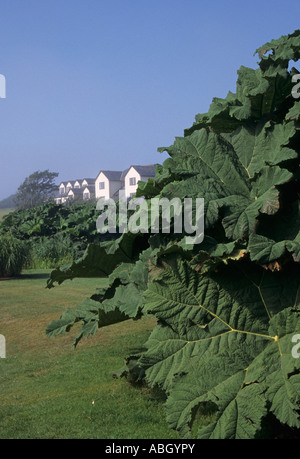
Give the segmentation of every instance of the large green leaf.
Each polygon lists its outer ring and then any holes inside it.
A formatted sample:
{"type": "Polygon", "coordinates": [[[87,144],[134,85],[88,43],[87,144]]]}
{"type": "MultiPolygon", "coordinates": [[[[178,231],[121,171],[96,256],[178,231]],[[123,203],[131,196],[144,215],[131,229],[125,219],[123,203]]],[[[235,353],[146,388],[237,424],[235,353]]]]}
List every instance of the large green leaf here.
{"type": "Polygon", "coordinates": [[[100,289],[90,298],[82,301],[75,310],[68,309],[64,312],[59,320],[54,320],[49,323],[46,329],[46,333],[48,337],[52,337],[69,332],[76,323],[81,322],[82,324],[79,334],[75,337],[74,346],[76,346],[83,336],[86,338],[90,335],[94,335],[99,328],[126,320],[139,318],[142,314],[143,306],[143,292],[146,288],[148,279],[148,252],[144,251],[141,255],[139,260],[135,263],[122,263],[117,266],[108,278],[108,286],[100,289]]]}
{"type": "Polygon", "coordinates": [[[297,61],[300,57],[300,30],[296,30],[294,33],[282,36],[278,39],[274,39],[258,48],[256,51],[260,58],[261,59],[259,63],[260,67],[266,75],[272,75],[276,72],[278,73],[282,72],[283,73],[285,69],[287,69],[291,60],[297,61]]]}
{"type": "Polygon", "coordinates": [[[196,408],[207,402],[213,402],[217,408],[215,420],[207,426],[200,428],[198,434],[199,438],[231,438],[242,439],[253,438],[261,427],[261,421],[267,411],[267,406],[282,423],[294,427],[300,427],[299,411],[300,405],[300,361],[292,356],[292,338],[300,326],[300,314],[290,307],[272,317],[268,332],[273,339],[268,341],[265,348],[262,352],[244,347],[237,349],[231,348],[221,351],[219,355],[208,353],[200,359],[196,356],[188,365],[184,375],[176,381],[167,403],[168,417],[170,424],[184,435],[189,436],[193,413],[196,408]]]}
{"type": "Polygon", "coordinates": [[[297,157],[297,152],[287,146],[298,131],[293,122],[287,124],[285,128],[273,126],[269,124],[254,128],[240,128],[229,136],[224,137],[204,129],[194,132],[189,136],[182,138],[177,138],[173,146],[166,149],[173,158],[166,160],[166,167],[182,178],[165,186],[160,195],[170,198],[177,197],[182,199],[186,196],[194,198],[200,197],[205,199],[205,227],[207,231],[223,217],[222,224],[227,237],[232,240],[247,238],[255,229],[257,220],[261,214],[274,215],[280,208],[280,196],[278,187],[290,181],[294,175],[289,171],[278,166],[280,163],[297,157]]]}
{"type": "Polygon", "coordinates": [[[249,356],[245,353],[239,352],[232,354],[225,351],[217,355],[209,354],[200,359],[196,358],[191,360],[184,374],[176,382],[167,403],[167,418],[171,426],[180,432],[182,436],[187,437],[191,435],[190,429],[196,409],[208,402],[213,402],[218,410],[215,416],[215,421],[202,428],[198,434],[200,438],[233,439],[242,439],[253,438],[260,427],[262,417],[267,413],[266,401],[263,395],[265,386],[256,384],[245,384],[249,356]]]}
{"type": "Polygon", "coordinates": [[[124,233],[119,239],[98,244],[89,244],[87,248],[86,252],[82,258],[74,262],[52,271],[49,279],[47,283],[48,288],[52,288],[55,283],[60,284],[69,279],[73,279],[77,277],[85,278],[90,277],[108,277],[120,263],[130,263],[138,259],[140,252],[135,248],[139,246],[138,241],[140,234],[124,233]]]}
{"type": "Polygon", "coordinates": [[[193,131],[209,126],[216,132],[231,132],[247,121],[258,120],[273,113],[281,110],[287,99],[291,97],[292,83],[288,69],[290,60],[298,61],[300,54],[300,36],[299,29],[292,34],[284,36],[277,40],[272,40],[255,51],[260,56],[259,69],[253,69],[241,66],[238,72],[238,76],[236,88],[236,93],[229,92],[226,99],[214,98],[208,112],[204,114],[198,114],[192,127],[185,130],[185,135],[190,135],[193,131]]]}
{"type": "Polygon", "coordinates": [[[299,366],[291,354],[291,334],[296,334],[300,327],[300,317],[296,309],[299,304],[299,272],[270,273],[245,261],[234,262],[214,274],[202,275],[191,269],[188,263],[179,261],[163,269],[156,280],[150,284],[145,294],[146,310],[158,318],[159,324],[154,330],[147,343],[147,350],[141,357],[140,362],[146,371],[146,377],[150,385],[160,385],[171,395],[168,404],[171,422],[186,435],[187,413],[191,418],[193,408],[201,402],[213,401],[219,408],[216,423],[202,431],[201,436],[212,438],[251,438],[254,431],[258,430],[268,401],[274,405],[274,413],[283,422],[291,426],[300,426],[297,420],[297,409],[300,405],[295,397],[295,391],[300,383],[300,376],[291,377],[299,366]],[[280,402],[274,391],[281,393],[283,402],[290,405],[289,415],[279,412],[280,402]],[[279,372],[284,352],[289,363],[285,375],[280,378],[279,372]],[[273,374],[278,378],[272,390],[269,375],[273,374]],[[260,369],[260,387],[255,386],[259,376],[253,376],[260,369]],[[265,355],[269,360],[269,368],[262,363],[265,355]],[[290,387],[289,376],[294,380],[290,387]],[[225,349],[230,356],[224,356],[225,349]]]}
{"type": "Polygon", "coordinates": [[[299,254],[300,252],[300,231],[294,240],[285,240],[278,242],[265,237],[261,235],[255,234],[251,235],[249,242],[248,249],[250,253],[250,259],[261,264],[265,264],[282,259],[286,254],[291,253],[293,257],[295,262],[300,262],[299,254]]]}

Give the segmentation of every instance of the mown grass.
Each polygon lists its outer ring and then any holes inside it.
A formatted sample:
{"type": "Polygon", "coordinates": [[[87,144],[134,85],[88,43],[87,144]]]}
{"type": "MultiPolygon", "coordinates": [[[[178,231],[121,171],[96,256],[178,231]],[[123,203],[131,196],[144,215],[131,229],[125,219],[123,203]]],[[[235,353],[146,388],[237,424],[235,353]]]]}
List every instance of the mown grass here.
{"type": "Polygon", "coordinates": [[[78,279],[66,282],[60,286],[50,290],[45,288],[48,271],[27,271],[22,279],[0,281],[0,333],[6,337],[7,354],[5,359],[0,359],[0,439],[72,439],[76,438],[123,439],[177,439],[177,434],[166,424],[163,403],[161,396],[144,387],[133,386],[123,379],[116,379],[112,377],[113,372],[123,366],[125,357],[135,348],[143,345],[153,326],[153,320],[148,318],[138,321],[129,321],[107,327],[99,332],[95,336],[81,342],[75,351],[70,348],[76,331],[51,339],[45,336],[45,329],[50,320],[57,319],[69,307],[73,308],[76,304],[91,294],[101,285],[101,281],[94,279],[78,279]]]}

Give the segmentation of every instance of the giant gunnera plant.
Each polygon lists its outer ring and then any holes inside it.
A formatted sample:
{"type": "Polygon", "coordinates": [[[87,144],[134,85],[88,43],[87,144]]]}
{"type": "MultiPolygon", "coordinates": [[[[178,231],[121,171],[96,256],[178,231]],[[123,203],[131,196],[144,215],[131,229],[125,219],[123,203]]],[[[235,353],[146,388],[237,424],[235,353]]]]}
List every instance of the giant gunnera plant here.
{"type": "Polygon", "coordinates": [[[300,425],[300,227],[299,203],[300,155],[300,101],[296,86],[298,71],[290,64],[300,58],[300,29],[291,34],[272,41],[258,49],[259,64],[257,69],[242,67],[238,70],[236,93],[229,93],[225,99],[214,98],[207,113],[196,116],[195,123],[169,147],[159,149],[168,152],[169,158],[157,168],[155,178],[139,184],[137,196],[144,196],[149,206],[152,198],[204,198],[204,237],[201,243],[192,245],[186,243],[185,234],[140,232],[124,232],[117,240],[89,246],[84,257],[75,263],[52,272],[48,283],[49,287],[75,277],[108,277],[108,287],[98,291],[75,309],[66,311],[59,320],[51,322],[46,329],[49,336],[69,331],[75,322],[83,322],[74,344],[106,325],[148,314],[156,318],[156,324],[140,355],[128,356],[121,375],[134,374],[151,387],[159,386],[166,393],[166,417],[172,427],[184,438],[248,439],[269,435],[263,428],[266,418],[276,420],[284,431],[299,433],[300,425]],[[213,413],[206,424],[194,422],[201,410],[209,408],[213,413]]]}

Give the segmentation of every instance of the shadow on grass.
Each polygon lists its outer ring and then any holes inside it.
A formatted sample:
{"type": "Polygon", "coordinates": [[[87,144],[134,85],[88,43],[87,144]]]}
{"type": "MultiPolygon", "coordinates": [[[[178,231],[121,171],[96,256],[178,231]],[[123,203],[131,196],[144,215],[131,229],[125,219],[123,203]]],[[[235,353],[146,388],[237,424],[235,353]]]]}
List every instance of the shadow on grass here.
{"type": "Polygon", "coordinates": [[[1,278],[0,276],[0,281],[19,280],[23,280],[30,279],[28,280],[37,279],[48,279],[49,277],[49,273],[45,272],[47,273],[41,273],[23,274],[18,276],[10,277],[5,277],[1,278]]]}
{"type": "Polygon", "coordinates": [[[25,278],[32,279],[48,279],[50,276],[49,272],[44,272],[46,273],[37,273],[27,274],[22,277],[22,278],[27,279],[25,278]]]}

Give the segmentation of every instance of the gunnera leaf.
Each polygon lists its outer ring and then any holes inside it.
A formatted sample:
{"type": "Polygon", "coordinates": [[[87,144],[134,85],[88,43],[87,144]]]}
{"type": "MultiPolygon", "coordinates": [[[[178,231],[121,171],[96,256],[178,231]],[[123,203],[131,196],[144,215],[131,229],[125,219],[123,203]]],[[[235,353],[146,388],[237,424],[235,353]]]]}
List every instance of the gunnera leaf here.
{"type": "Polygon", "coordinates": [[[200,197],[204,198],[205,208],[205,230],[210,231],[220,220],[228,240],[234,240],[246,238],[255,231],[257,220],[261,214],[273,215],[277,213],[280,207],[280,196],[279,187],[292,179],[293,175],[289,170],[279,167],[282,162],[297,158],[297,152],[288,146],[290,141],[298,133],[293,121],[284,126],[266,124],[250,128],[240,128],[229,136],[224,137],[204,129],[194,132],[189,136],[182,138],[177,138],[173,146],[166,149],[170,155],[172,159],[166,160],[166,167],[182,178],[165,186],[161,191],[161,195],[170,199],[176,197],[183,199],[187,196],[194,198],[200,197]]]}
{"type": "Polygon", "coordinates": [[[146,288],[148,279],[148,268],[149,248],[148,251],[143,252],[136,263],[122,263],[116,267],[109,277],[107,287],[99,289],[96,293],[89,298],[84,300],[73,310],[69,309],[64,312],[59,320],[50,321],[46,329],[47,337],[51,337],[69,332],[76,323],[81,322],[82,324],[79,334],[75,338],[73,346],[76,347],[82,336],[86,338],[90,335],[94,335],[98,329],[119,322],[130,319],[136,319],[141,317],[143,313],[143,293],[146,288]]]}
{"type": "Polygon", "coordinates": [[[197,435],[201,438],[255,438],[261,427],[262,419],[271,412],[279,422],[299,430],[300,398],[300,360],[293,350],[293,344],[300,332],[299,306],[300,298],[300,247],[299,243],[300,149],[299,101],[294,97],[292,78],[299,72],[294,68],[290,69],[290,61],[300,59],[300,30],[272,41],[257,50],[260,60],[258,69],[239,68],[235,94],[230,91],[225,99],[214,98],[208,112],[197,116],[194,124],[169,147],[158,150],[168,152],[169,158],[156,168],[156,176],[138,187],[137,194],[149,202],[152,197],[173,199],[204,198],[204,237],[199,244],[187,244],[183,234],[125,234],[117,240],[96,247],[89,247],[86,256],[78,262],[52,272],[48,287],[75,277],[109,277],[109,287],[100,290],[74,312],[67,311],[60,320],[49,325],[49,334],[68,331],[79,319],[83,324],[76,340],[94,333],[100,326],[129,318],[137,318],[146,313],[155,316],[157,323],[140,354],[130,357],[120,374],[127,375],[133,371],[146,379],[151,387],[159,386],[167,395],[167,416],[171,426],[188,438],[195,429],[194,413],[205,404],[213,405],[215,412],[207,425],[200,426],[197,435]]]}
{"type": "Polygon", "coordinates": [[[187,412],[190,417],[193,409],[199,403],[210,401],[216,404],[218,412],[214,425],[207,426],[200,434],[201,438],[252,438],[260,426],[261,419],[265,415],[267,402],[273,403],[273,411],[280,421],[298,427],[297,411],[300,407],[296,393],[300,381],[299,364],[291,355],[291,336],[300,329],[299,302],[299,270],[281,273],[268,273],[262,268],[245,261],[233,262],[216,273],[202,274],[193,270],[186,261],[177,261],[162,269],[156,280],[150,284],[144,296],[147,304],[147,312],[155,315],[159,323],[152,333],[146,345],[147,351],[141,356],[140,363],[145,368],[146,378],[151,386],[160,385],[169,395],[168,408],[171,424],[187,435],[187,412]],[[280,370],[285,359],[287,363],[285,373],[280,370]],[[280,412],[280,400],[285,404],[286,408],[280,412]]]}

